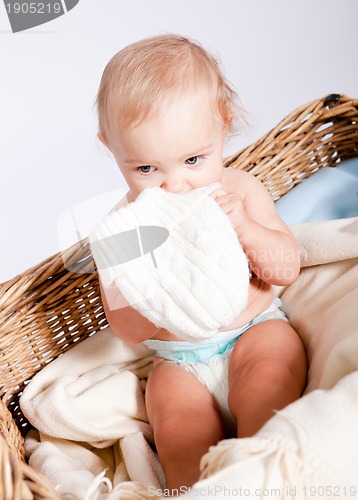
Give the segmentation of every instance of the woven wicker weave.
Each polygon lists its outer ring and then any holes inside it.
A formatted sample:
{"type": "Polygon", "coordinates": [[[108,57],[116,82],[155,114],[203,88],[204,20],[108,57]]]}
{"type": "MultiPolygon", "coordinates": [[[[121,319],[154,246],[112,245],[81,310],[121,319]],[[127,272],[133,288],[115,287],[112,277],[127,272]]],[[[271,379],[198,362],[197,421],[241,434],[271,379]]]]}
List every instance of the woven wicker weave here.
{"type": "MultiPolygon", "coordinates": [[[[32,498],[31,493],[37,498],[59,498],[51,484],[40,474],[31,469],[24,461],[23,437],[30,428],[19,407],[19,398],[25,386],[42,367],[99,329],[107,326],[100,298],[97,274],[83,271],[90,270],[92,262],[88,243],[86,239],[67,250],[64,257],[60,252],[11,280],[0,285],[0,432],[0,499],[20,499],[32,498]],[[72,264],[73,271],[67,271],[72,264]]],[[[225,160],[224,165],[249,171],[263,181],[275,200],[318,169],[325,166],[334,166],[344,160],[358,156],[358,101],[343,95],[333,94],[303,106],[292,113],[274,129],[255,143],[225,160]]]]}

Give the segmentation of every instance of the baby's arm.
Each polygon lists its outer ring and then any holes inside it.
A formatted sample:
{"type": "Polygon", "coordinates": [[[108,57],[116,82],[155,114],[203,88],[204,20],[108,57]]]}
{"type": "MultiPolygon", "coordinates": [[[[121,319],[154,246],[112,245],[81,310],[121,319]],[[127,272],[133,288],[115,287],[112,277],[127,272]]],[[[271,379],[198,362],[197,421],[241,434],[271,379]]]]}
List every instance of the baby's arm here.
{"type": "Polygon", "coordinates": [[[120,291],[116,288],[104,289],[104,288],[99,277],[102,302],[107,320],[114,333],[124,341],[130,343],[138,343],[154,336],[154,334],[160,329],[152,323],[133,308],[128,303],[124,298],[120,291]],[[111,308],[109,307],[109,303],[111,303],[111,308]],[[116,305],[118,307],[112,307],[116,305]]]}
{"type": "Polygon", "coordinates": [[[249,260],[252,271],[262,280],[273,285],[287,285],[291,283],[297,278],[300,268],[300,258],[298,245],[294,237],[289,229],[279,216],[270,194],[261,182],[252,175],[243,171],[231,169],[226,169],[229,171],[224,175],[223,190],[218,190],[211,194],[230,219],[233,225],[245,252],[249,260]]]}

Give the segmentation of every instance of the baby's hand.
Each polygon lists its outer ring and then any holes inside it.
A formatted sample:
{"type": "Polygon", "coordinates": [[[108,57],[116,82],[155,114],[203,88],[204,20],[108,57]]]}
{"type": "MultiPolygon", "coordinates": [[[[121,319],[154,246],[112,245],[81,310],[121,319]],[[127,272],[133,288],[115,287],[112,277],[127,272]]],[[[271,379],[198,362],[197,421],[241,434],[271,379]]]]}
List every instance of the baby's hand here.
{"type": "Polygon", "coordinates": [[[248,224],[248,218],[245,212],[241,196],[236,193],[232,193],[221,189],[217,189],[210,194],[218,204],[220,207],[229,218],[236,232],[239,237],[243,235],[248,224]]]}

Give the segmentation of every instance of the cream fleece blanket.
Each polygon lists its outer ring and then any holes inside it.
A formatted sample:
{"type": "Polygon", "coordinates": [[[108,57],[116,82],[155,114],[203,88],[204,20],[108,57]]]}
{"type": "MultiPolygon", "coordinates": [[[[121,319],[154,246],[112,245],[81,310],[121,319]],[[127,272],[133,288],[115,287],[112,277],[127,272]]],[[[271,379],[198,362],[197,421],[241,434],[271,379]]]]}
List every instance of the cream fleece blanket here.
{"type": "Polygon", "coordinates": [[[161,466],[153,449],[153,434],[147,418],[144,397],[145,384],[153,359],[152,351],[141,344],[126,344],[113,334],[110,328],[106,328],[85,340],[41,370],[26,388],[21,398],[21,408],[36,429],[27,435],[25,445],[30,465],[37,470],[43,471],[62,494],[78,500],[109,498],[109,493],[124,481],[138,481],[144,486],[163,486],[164,478],[161,466]]]}
{"type": "MultiPolygon", "coordinates": [[[[202,478],[187,494],[186,498],[211,497],[240,496],[260,498],[274,497],[287,499],[321,497],[355,498],[358,494],[357,474],[358,446],[358,217],[333,221],[317,222],[291,226],[301,246],[302,268],[299,278],[289,288],[278,290],[285,310],[305,343],[310,365],[308,386],[305,396],[274,416],[254,438],[225,440],[210,450],[202,461],[202,478]]],[[[22,410],[40,433],[33,433],[26,440],[26,448],[32,466],[46,474],[62,494],[71,494],[74,499],[142,499],[168,497],[160,465],[152,449],[152,434],[146,418],[143,395],[145,380],[151,365],[151,353],[142,345],[125,345],[107,329],[92,336],[43,369],[26,388],[21,400],[22,410]]]]}

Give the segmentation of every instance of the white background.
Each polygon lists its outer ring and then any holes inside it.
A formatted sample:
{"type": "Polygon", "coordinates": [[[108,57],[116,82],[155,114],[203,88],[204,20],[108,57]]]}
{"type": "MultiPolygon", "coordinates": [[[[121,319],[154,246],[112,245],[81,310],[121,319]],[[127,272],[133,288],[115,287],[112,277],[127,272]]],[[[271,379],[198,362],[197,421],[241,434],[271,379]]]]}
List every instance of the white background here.
{"type": "Polygon", "coordinates": [[[74,206],[114,190],[126,187],[114,161],[96,138],[96,115],[93,105],[102,71],[113,54],[129,43],[148,36],[165,32],[176,32],[197,39],[220,59],[226,74],[238,91],[250,117],[250,126],[245,133],[227,146],[226,153],[231,153],[254,141],[270,129],[295,108],[307,102],[333,92],[358,97],[357,41],[358,0],[164,0],[80,0],[79,4],[67,14],[51,22],[24,32],[12,34],[3,2],[0,6],[0,222],[1,232],[0,261],[0,283],[27,269],[60,250],[57,227],[60,216],[74,206]]]}

